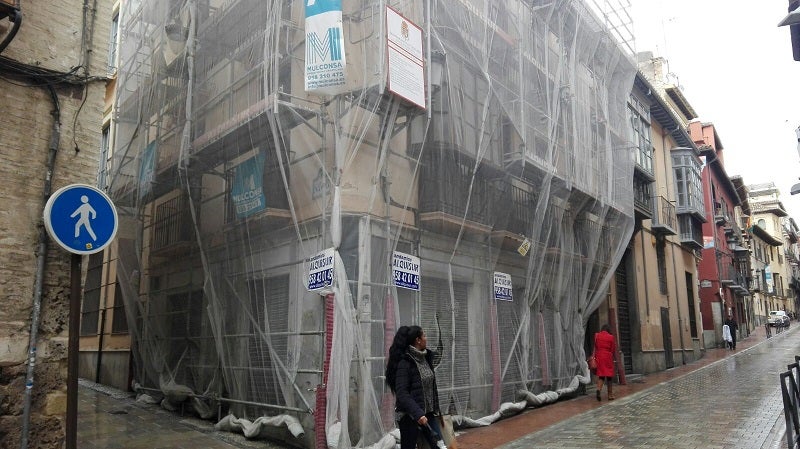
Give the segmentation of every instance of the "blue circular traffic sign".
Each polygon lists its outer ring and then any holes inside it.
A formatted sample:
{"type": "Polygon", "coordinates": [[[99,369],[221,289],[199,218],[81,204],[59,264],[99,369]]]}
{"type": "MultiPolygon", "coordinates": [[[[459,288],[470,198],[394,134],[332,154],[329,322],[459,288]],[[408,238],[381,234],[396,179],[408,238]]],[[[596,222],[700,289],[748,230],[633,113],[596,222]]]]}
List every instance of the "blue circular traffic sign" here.
{"type": "Polygon", "coordinates": [[[45,226],[50,236],[64,249],[74,254],[94,254],[104,249],[114,239],[118,225],[118,219],[116,210],[111,200],[103,191],[87,185],[73,184],[57,190],[48,200],[45,206],[43,217],[45,226]]]}

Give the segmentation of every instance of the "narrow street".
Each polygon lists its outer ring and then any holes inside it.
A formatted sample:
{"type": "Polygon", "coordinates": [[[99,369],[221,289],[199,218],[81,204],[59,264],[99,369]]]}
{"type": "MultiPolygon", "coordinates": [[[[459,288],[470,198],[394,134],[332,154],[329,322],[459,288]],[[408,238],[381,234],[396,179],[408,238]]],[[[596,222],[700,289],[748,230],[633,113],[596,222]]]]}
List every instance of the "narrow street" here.
{"type": "MultiPolygon", "coordinates": [[[[765,340],[762,328],[743,341],[735,354],[723,349],[709,349],[704,360],[660,373],[654,373],[627,385],[614,388],[618,400],[597,402],[590,387],[589,395],[535,409],[486,427],[458,432],[459,449],[481,449],[500,447],[508,449],[551,448],[632,448],[637,447],[684,448],[782,448],[785,429],[779,381],[779,375],[800,351],[800,325],[795,324],[789,331],[765,340]]],[[[79,447],[88,449],[177,448],[278,448],[284,446],[264,441],[246,441],[242,435],[215,431],[212,423],[168,412],[156,406],[137,403],[127,394],[83,381],[80,394],[79,447]]]]}
{"type": "Polygon", "coordinates": [[[770,448],[786,447],[782,439],[785,427],[779,376],[800,352],[800,333],[795,328],[690,373],[639,392],[607,403],[603,395],[603,406],[563,421],[502,446],[507,449],[528,448],[630,448],[636,447],[683,448],[770,448]]]}

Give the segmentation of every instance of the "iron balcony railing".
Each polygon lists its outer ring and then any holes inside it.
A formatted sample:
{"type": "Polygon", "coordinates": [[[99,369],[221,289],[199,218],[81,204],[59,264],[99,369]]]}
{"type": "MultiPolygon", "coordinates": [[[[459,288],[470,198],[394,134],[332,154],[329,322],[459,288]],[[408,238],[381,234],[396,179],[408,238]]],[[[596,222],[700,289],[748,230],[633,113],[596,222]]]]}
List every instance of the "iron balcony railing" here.
{"type": "Polygon", "coordinates": [[[795,362],[787,366],[787,371],[779,374],[783,403],[785,422],[785,433],[787,445],[789,449],[797,448],[800,444],[800,357],[795,355],[795,362]]]}
{"type": "Polygon", "coordinates": [[[430,152],[421,165],[419,197],[421,213],[434,212],[440,212],[460,219],[464,217],[470,221],[489,225],[492,219],[490,195],[493,190],[489,181],[478,172],[472,181],[474,167],[474,163],[466,157],[450,152],[430,152]]]}
{"type": "Polygon", "coordinates": [[[680,214],[678,217],[679,227],[680,243],[696,249],[703,249],[703,240],[702,225],[692,214],[680,214]]]}
{"type": "Polygon", "coordinates": [[[163,249],[179,243],[187,243],[191,241],[193,230],[193,225],[188,203],[188,198],[184,195],[179,195],[156,206],[153,227],[153,231],[152,250],[158,250],[163,249]]]}
{"type": "Polygon", "coordinates": [[[666,198],[662,196],[655,196],[655,206],[654,215],[652,219],[652,231],[661,235],[673,235],[677,234],[677,220],[675,210],[675,205],[666,198]]]}

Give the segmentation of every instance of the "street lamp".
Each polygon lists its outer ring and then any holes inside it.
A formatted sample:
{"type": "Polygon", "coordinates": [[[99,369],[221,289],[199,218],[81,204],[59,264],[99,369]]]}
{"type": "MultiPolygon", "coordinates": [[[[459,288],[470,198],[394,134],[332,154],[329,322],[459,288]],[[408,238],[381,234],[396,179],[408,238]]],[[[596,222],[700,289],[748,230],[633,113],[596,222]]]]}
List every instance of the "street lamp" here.
{"type": "Polygon", "coordinates": [[[789,3],[788,13],[778,25],[779,27],[784,26],[789,26],[793,53],[793,59],[796,61],[800,61],[800,0],[790,0],[789,3]]]}

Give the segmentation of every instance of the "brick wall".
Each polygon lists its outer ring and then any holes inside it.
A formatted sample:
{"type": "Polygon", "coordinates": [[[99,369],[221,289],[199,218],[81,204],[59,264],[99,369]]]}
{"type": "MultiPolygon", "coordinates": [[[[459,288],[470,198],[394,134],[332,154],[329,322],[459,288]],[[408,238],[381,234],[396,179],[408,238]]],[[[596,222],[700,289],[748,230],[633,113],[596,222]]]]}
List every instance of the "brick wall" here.
{"type": "MultiPolygon", "coordinates": [[[[0,302],[0,447],[19,447],[25,384],[27,366],[25,362],[30,331],[39,233],[44,202],[43,194],[49,145],[52,131],[54,106],[47,89],[6,78],[4,69],[0,68],[0,175],[3,185],[0,191],[0,302]]],[[[60,0],[21,1],[23,20],[17,36],[1,55],[6,58],[64,73],[81,64],[81,39],[84,30],[91,30],[89,75],[104,77],[106,73],[106,60],[112,0],[60,0]],[[83,26],[84,3],[96,14],[87,26],[83,26]]],[[[65,432],[69,281],[69,255],[51,242],[47,253],[37,347],[29,443],[30,448],[62,448],[65,432]]],[[[61,117],[61,136],[53,180],[53,190],[72,183],[94,184],[96,179],[105,82],[99,79],[82,86],[57,88],[61,117]]]]}

